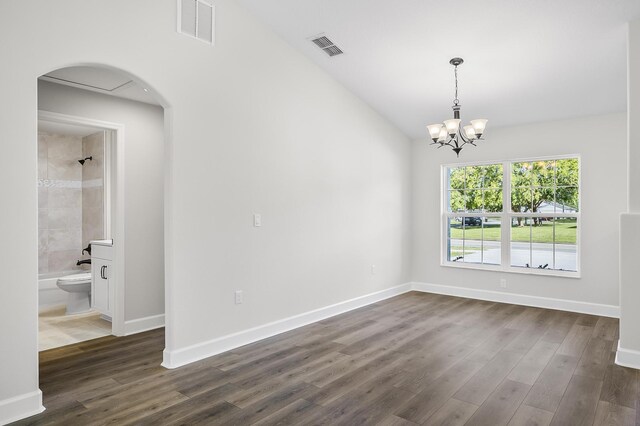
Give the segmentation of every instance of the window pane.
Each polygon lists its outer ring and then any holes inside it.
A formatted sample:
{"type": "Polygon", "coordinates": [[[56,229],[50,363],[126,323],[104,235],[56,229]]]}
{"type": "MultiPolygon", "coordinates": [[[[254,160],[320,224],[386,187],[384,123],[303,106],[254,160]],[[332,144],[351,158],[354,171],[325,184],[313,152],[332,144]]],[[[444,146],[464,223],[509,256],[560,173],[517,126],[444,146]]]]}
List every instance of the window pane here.
{"type": "Polygon", "coordinates": [[[541,188],[536,188],[532,190],[532,212],[542,212],[555,213],[555,189],[552,187],[543,187],[541,188]]]}
{"type": "Polygon", "coordinates": [[[577,187],[579,179],[579,172],[578,159],[567,159],[563,160],[556,160],[556,174],[557,178],[556,180],[558,186],[570,186],[577,187]]]}
{"type": "Polygon", "coordinates": [[[530,267],[531,263],[531,232],[532,218],[518,217],[516,218],[512,218],[511,231],[511,266],[520,267],[530,267]]]}
{"type": "Polygon", "coordinates": [[[502,164],[497,164],[495,165],[467,166],[465,170],[466,176],[466,189],[492,188],[500,188],[502,185],[502,164]]]}
{"type": "Polygon", "coordinates": [[[533,218],[531,225],[531,268],[548,269],[554,269],[554,224],[553,220],[546,220],[543,218],[533,218]]]}
{"type": "Polygon", "coordinates": [[[531,163],[531,168],[530,172],[531,176],[531,182],[532,186],[547,187],[553,187],[555,184],[555,161],[536,161],[531,163]]]}
{"type": "Polygon", "coordinates": [[[489,190],[483,190],[483,210],[487,212],[503,212],[503,195],[502,190],[498,189],[498,190],[491,189],[489,190]]]}
{"type": "Polygon", "coordinates": [[[532,182],[532,176],[531,174],[532,164],[528,162],[524,162],[520,163],[513,163],[511,169],[511,183],[512,187],[518,187],[531,186],[532,182]]]}
{"type": "Polygon", "coordinates": [[[558,187],[556,190],[556,211],[562,213],[575,213],[579,211],[578,201],[579,197],[579,192],[577,187],[558,187]]]}
{"type": "Polygon", "coordinates": [[[449,218],[447,226],[447,260],[452,262],[463,261],[464,248],[463,229],[462,221],[457,218],[449,218]]]}
{"type": "Polygon", "coordinates": [[[449,168],[449,189],[458,190],[463,190],[465,187],[465,170],[464,166],[459,168],[449,168]]]}
{"type": "Polygon", "coordinates": [[[483,263],[486,264],[501,265],[501,218],[484,218],[483,223],[483,263]]]}
{"type": "Polygon", "coordinates": [[[448,192],[449,199],[448,200],[449,212],[461,212],[465,210],[466,204],[464,195],[463,191],[454,190],[448,192]]]}
{"type": "Polygon", "coordinates": [[[466,263],[482,263],[482,238],[483,230],[481,217],[465,217],[463,220],[464,230],[463,234],[464,238],[464,257],[463,261],[466,263]]]}
{"type": "Polygon", "coordinates": [[[503,172],[503,168],[502,164],[491,165],[483,166],[483,172],[482,170],[483,180],[483,188],[487,189],[491,188],[495,189],[502,188],[503,172]]]}
{"type": "Polygon", "coordinates": [[[530,187],[513,187],[511,194],[511,203],[512,211],[521,213],[528,212],[532,211],[532,191],[530,187]]]}
{"type": "Polygon", "coordinates": [[[558,218],[555,222],[555,240],[556,244],[555,249],[555,269],[569,271],[577,271],[577,234],[578,226],[576,218],[558,218]]]}
{"type": "Polygon", "coordinates": [[[476,189],[482,187],[483,179],[483,166],[469,166],[465,168],[465,174],[466,178],[465,185],[466,189],[476,189]]]}
{"type": "Polygon", "coordinates": [[[482,190],[465,190],[466,202],[466,212],[478,212],[482,210],[483,201],[482,198],[482,190]]]}

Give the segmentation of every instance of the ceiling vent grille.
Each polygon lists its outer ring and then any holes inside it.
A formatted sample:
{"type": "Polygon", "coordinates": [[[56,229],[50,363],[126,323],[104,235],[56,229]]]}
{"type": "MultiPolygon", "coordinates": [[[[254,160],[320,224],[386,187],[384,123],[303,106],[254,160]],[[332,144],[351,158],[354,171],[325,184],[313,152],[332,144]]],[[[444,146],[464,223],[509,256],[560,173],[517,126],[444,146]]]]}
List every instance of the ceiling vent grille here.
{"type": "Polygon", "coordinates": [[[210,44],[214,44],[214,24],[215,10],[213,5],[204,0],[177,0],[178,11],[177,22],[177,29],[179,33],[192,37],[210,44]]]}
{"type": "Polygon", "coordinates": [[[311,39],[312,42],[331,57],[345,53],[341,49],[332,42],[327,36],[321,35],[322,36],[317,36],[311,39]]]}

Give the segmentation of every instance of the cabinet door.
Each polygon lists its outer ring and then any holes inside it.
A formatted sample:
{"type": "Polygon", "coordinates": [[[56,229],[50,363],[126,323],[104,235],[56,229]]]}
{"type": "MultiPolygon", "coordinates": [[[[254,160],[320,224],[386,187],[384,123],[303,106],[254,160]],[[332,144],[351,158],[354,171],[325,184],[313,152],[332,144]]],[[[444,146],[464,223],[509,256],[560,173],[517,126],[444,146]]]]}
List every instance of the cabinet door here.
{"type": "Polygon", "coordinates": [[[92,307],[103,314],[110,315],[110,306],[109,302],[110,286],[111,262],[109,261],[94,258],[92,261],[92,307]]]}

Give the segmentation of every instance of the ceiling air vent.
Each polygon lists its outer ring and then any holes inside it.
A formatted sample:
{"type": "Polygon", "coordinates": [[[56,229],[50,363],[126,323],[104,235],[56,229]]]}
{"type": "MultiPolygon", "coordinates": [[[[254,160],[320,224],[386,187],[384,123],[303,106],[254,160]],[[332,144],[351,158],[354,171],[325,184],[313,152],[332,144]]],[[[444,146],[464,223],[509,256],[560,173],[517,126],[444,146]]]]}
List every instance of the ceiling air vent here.
{"type": "Polygon", "coordinates": [[[317,36],[311,39],[312,42],[331,57],[345,53],[331,41],[327,36],[321,35],[322,36],[317,36]]]}
{"type": "Polygon", "coordinates": [[[205,42],[210,44],[214,44],[214,20],[215,14],[213,5],[204,0],[177,0],[178,8],[177,28],[178,32],[205,42]]]}

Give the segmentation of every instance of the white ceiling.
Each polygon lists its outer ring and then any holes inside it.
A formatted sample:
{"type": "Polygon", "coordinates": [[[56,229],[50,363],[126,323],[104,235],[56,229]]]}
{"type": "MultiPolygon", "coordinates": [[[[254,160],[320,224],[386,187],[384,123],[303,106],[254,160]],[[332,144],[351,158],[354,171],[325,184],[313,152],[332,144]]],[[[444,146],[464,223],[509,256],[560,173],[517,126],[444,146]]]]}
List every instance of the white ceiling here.
{"type": "Polygon", "coordinates": [[[59,69],[40,77],[42,80],[114,96],[151,104],[158,105],[157,101],[147,89],[138,84],[123,73],[104,68],[80,66],[59,69]]]}
{"type": "Polygon", "coordinates": [[[626,109],[626,22],[640,17],[640,0],[459,0],[455,2],[436,0],[240,0],[245,6],[286,40],[413,138],[425,138],[425,125],[450,118],[453,95],[453,70],[448,60],[458,55],[466,60],[459,70],[462,117],[465,121],[474,118],[489,118],[489,128],[619,111],[626,109]],[[331,59],[307,39],[323,32],[346,53],[331,59]]]}

